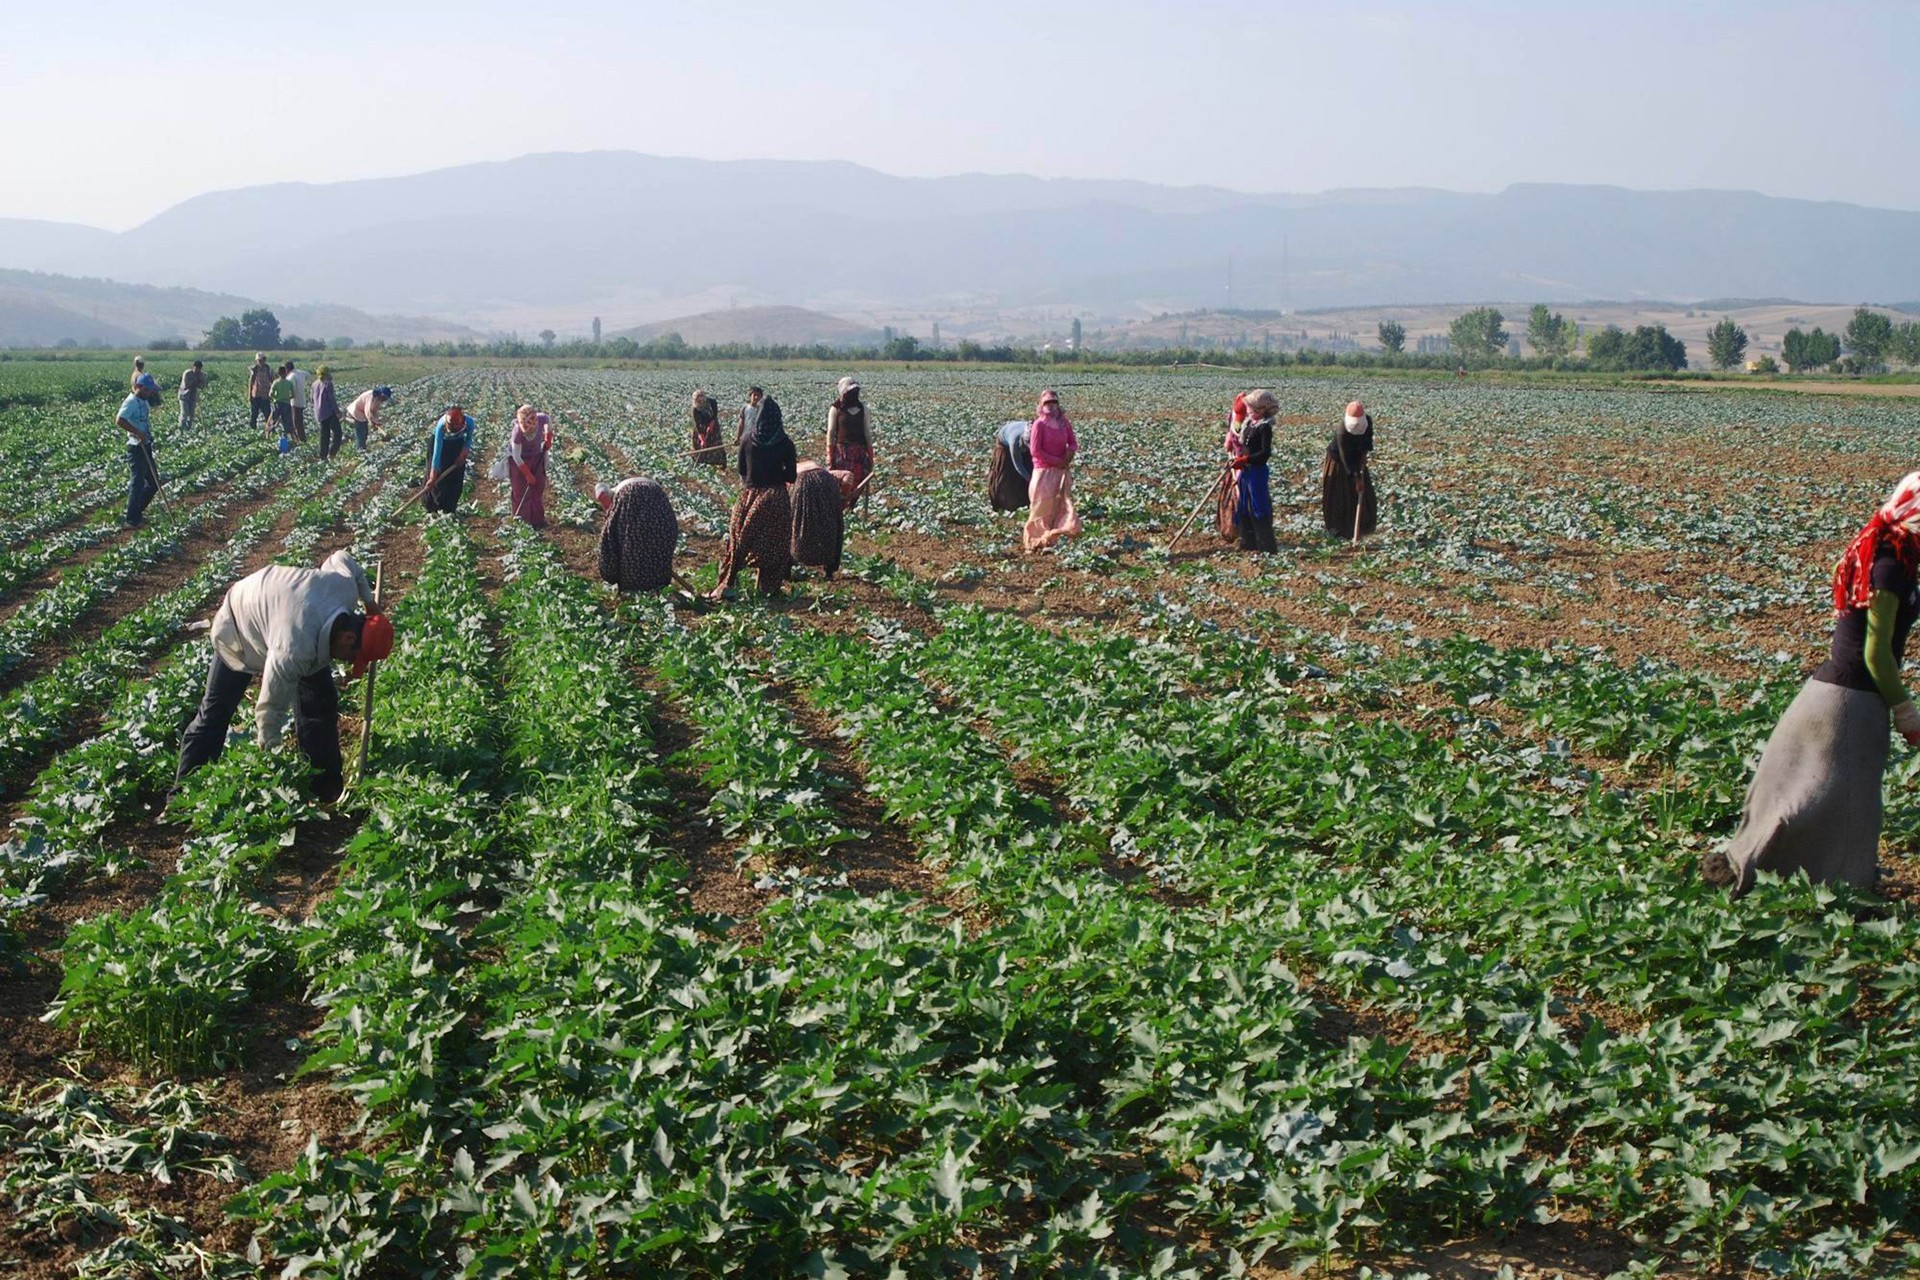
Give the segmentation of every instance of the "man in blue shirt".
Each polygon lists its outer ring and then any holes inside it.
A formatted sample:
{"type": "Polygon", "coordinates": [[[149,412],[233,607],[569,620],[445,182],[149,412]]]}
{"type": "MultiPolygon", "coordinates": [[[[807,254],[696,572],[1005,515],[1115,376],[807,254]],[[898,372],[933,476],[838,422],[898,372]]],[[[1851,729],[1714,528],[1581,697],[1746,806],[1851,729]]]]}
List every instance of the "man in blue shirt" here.
{"type": "Polygon", "coordinates": [[[128,502],[124,519],[127,526],[136,527],[143,522],[144,512],[159,489],[159,478],[153,450],[150,414],[151,406],[159,401],[159,386],[151,375],[143,373],[136,377],[133,390],[118,411],[117,424],[127,433],[130,480],[128,502]]]}

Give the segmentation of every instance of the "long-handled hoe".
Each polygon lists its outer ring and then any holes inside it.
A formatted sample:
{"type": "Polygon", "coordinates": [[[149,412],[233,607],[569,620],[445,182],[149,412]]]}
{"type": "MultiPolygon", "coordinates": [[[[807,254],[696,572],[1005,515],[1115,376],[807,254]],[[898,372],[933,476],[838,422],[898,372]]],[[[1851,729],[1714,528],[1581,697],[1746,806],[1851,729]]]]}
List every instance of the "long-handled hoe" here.
{"type": "MultiPolygon", "coordinates": [[[[375,697],[375,683],[380,664],[377,660],[369,664],[365,679],[361,739],[354,776],[343,789],[339,802],[344,801],[366,776],[370,757],[370,748],[373,735],[373,720],[375,697]]],[[[374,596],[376,604],[382,604],[382,583],[384,564],[383,560],[376,565],[374,596]]]]}

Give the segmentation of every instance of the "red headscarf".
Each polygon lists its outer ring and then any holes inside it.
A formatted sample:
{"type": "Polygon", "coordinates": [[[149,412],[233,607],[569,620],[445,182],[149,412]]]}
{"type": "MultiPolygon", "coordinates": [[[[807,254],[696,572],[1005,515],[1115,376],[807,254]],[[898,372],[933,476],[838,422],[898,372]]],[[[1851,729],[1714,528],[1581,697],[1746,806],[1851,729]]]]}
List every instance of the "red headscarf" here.
{"type": "Polygon", "coordinates": [[[1870,606],[1872,593],[1872,565],[1882,545],[1893,553],[1904,572],[1913,573],[1920,564],[1920,531],[1913,526],[1920,522],[1920,470],[1904,476],[1888,499],[1843,553],[1833,576],[1833,600],[1835,613],[1870,606]]]}

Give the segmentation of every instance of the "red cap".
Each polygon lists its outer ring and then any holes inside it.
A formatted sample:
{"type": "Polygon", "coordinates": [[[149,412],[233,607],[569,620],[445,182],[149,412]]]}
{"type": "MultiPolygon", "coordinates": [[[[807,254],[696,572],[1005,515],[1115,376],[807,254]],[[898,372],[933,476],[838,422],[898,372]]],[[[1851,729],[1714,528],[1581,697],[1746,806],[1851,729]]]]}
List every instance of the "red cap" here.
{"type": "Polygon", "coordinates": [[[1356,419],[1363,417],[1366,412],[1365,407],[1362,402],[1356,400],[1346,405],[1345,416],[1356,419]]]}
{"type": "Polygon", "coordinates": [[[363,626],[357,656],[348,678],[356,678],[365,672],[371,663],[385,659],[391,654],[394,642],[394,629],[389,619],[383,613],[368,616],[363,626]]]}

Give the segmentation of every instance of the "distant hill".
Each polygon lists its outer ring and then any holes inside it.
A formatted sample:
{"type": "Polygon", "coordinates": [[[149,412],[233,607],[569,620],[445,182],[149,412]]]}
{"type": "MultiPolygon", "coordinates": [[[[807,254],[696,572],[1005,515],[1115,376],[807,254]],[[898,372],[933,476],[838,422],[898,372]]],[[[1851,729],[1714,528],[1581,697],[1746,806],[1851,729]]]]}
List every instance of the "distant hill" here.
{"type": "Polygon", "coordinates": [[[331,304],[286,306],[233,295],[16,270],[0,270],[0,346],[49,346],[69,338],[83,345],[140,346],[162,337],[180,337],[196,343],[217,318],[266,305],[275,312],[284,335],[307,338],[406,341],[478,340],[483,335],[462,325],[420,317],[378,316],[331,304]]]}
{"type": "Polygon", "coordinates": [[[595,315],[617,330],[643,318],[710,309],[718,296],[874,315],[893,307],[985,311],[1065,307],[1110,315],[1222,306],[1230,269],[1234,307],[1284,309],[1520,297],[1548,301],[1808,298],[1849,301],[1920,297],[1920,214],[1730,191],[1636,191],[1604,186],[1521,184],[1487,195],[1407,188],[1298,195],[984,175],[906,179],[839,162],[706,161],[615,152],[540,154],[395,178],[322,185],[280,184],[200,195],[123,234],[24,220],[0,221],[0,265],[450,318],[481,328],[553,327],[576,333],[595,315]]]}
{"type": "Polygon", "coordinates": [[[882,335],[876,328],[795,306],[756,306],[716,310],[630,328],[607,337],[628,337],[642,343],[677,331],[688,344],[700,346],[740,343],[759,345],[775,344],[849,346],[877,343],[882,335]]]}

